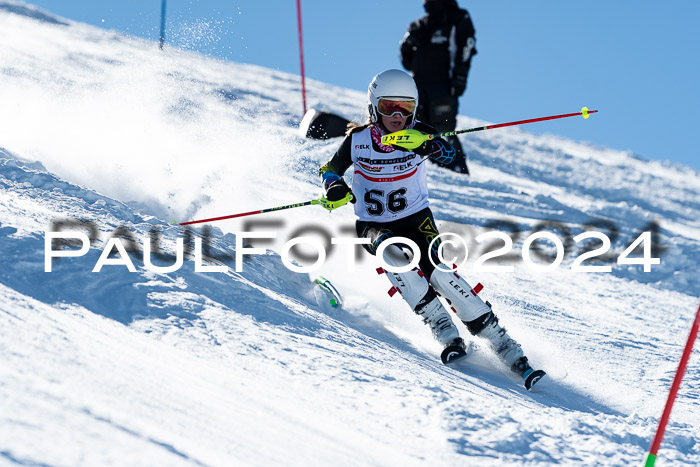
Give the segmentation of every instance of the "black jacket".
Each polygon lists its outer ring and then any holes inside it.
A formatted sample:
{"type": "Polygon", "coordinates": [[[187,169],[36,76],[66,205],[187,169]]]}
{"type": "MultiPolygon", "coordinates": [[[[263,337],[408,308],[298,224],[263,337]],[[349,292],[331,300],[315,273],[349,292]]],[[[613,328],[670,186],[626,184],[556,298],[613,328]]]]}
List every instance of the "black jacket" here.
{"type": "Polygon", "coordinates": [[[444,85],[448,90],[451,86],[456,90],[455,95],[461,95],[464,91],[472,57],[477,53],[475,46],[475,30],[468,12],[458,7],[455,2],[448,2],[445,11],[438,15],[427,15],[409,25],[408,30],[400,44],[401,61],[404,67],[412,73],[419,89],[426,85],[444,85]]]}

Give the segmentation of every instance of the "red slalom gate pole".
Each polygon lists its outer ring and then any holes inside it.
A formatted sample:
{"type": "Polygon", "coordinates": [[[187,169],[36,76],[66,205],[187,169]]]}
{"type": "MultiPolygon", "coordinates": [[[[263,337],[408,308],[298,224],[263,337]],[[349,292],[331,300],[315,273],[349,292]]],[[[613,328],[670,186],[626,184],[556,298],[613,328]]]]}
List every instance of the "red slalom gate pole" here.
{"type": "Polygon", "coordinates": [[[657,453],[663,438],[664,434],[679,387],[687,366],[698,332],[700,325],[700,306],[699,306],[683,353],[674,379],[669,394],[667,401],[654,438],[650,447],[648,455],[644,467],[653,467],[656,460],[657,453]]]}
{"type": "Polygon", "coordinates": [[[296,0],[297,10],[298,35],[299,43],[300,60],[301,78],[302,95],[303,105],[303,114],[305,115],[307,111],[306,98],[305,77],[305,73],[303,51],[303,40],[301,10],[301,0],[296,0]]]}

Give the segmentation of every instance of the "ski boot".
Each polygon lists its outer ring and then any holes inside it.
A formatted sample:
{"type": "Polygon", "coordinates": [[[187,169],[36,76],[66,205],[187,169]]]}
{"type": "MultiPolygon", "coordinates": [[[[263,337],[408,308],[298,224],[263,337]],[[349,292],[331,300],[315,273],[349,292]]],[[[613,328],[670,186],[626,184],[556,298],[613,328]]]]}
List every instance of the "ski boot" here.
{"type": "MultiPolygon", "coordinates": [[[[519,344],[509,336],[505,328],[498,325],[498,318],[491,311],[471,322],[465,323],[470,331],[477,330],[474,334],[487,340],[496,354],[512,371],[525,380],[524,385],[529,391],[546,373],[542,370],[534,370],[529,364],[519,344]]],[[[490,303],[486,302],[489,307],[490,303]]]]}
{"type": "Polygon", "coordinates": [[[425,324],[429,325],[435,339],[445,347],[441,355],[442,362],[446,364],[454,361],[467,355],[464,342],[459,336],[458,330],[437,296],[434,294],[428,294],[427,300],[420,302],[416,308],[415,313],[422,317],[425,324]]]}

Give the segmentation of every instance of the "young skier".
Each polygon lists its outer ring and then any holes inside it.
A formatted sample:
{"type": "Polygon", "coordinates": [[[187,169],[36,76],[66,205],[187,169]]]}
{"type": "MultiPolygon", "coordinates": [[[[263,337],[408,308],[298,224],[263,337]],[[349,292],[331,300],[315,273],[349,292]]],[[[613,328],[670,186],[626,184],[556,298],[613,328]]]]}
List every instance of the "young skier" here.
{"type": "MultiPolygon", "coordinates": [[[[418,95],[414,79],[402,70],[391,69],[374,76],[368,88],[369,120],[366,124],[350,128],[336,153],[319,170],[327,201],[345,200],[350,193],[357,217],[356,228],[358,236],[370,239],[367,249],[373,256],[382,242],[392,237],[406,237],[417,244],[421,254],[418,268],[404,273],[387,273],[389,280],[415,313],[422,317],[438,342],[444,346],[442,361],[448,363],[466,355],[464,342],[450,316],[437,296],[444,298],[473,335],[486,339],[500,359],[513,371],[524,378],[527,389],[544,375],[544,371],[532,369],[520,346],[500,325],[489,304],[482,301],[469,284],[457,273],[433,265],[441,263],[437,257],[438,242],[430,243],[438,234],[428,200],[425,157],[447,165],[455,155],[454,147],[441,138],[430,140],[412,151],[380,143],[383,135],[405,129],[413,129],[426,133],[435,133],[433,128],[415,119],[418,95]],[[352,191],[341,177],[352,165],[353,169],[352,191]]],[[[392,243],[384,250],[384,259],[390,266],[405,266],[408,256],[403,247],[392,243]]]]}

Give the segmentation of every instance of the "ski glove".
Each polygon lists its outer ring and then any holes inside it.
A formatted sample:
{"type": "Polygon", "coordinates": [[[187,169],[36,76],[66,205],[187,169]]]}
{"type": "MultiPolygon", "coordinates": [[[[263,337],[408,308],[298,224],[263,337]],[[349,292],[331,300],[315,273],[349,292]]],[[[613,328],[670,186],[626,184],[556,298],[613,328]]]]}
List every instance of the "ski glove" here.
{"type": "Polygon", "coordinates": [[[466,89],[467,81],[466,76],[461,75],[457,75],[453,77],[451,85],[451,93],[453,97],[459,97],[463,95],[466,89]]]}
{"type": "Polygon", "coordinates": [[[455,149],[450,145],[442,140],[438,139],[439,140],[429,140],[425,142],[420,146],[414,150],[415,153],[420,155],[423,157],[427,157],[437,163],[443,165],[448,165],[453,162],[455,155],[455,149]]]}
{"type": "MultiPolygon", "coordinates": [[[[351,190],[343,179],[340,178],[336,180],[332,180],[324,181],[325,197],[328,201],[338,201],[343,199],[348,193],[352,194],[351,190]]],[[[356,201],[354,194],[350,202],[354,204],[356,201]]]]}

